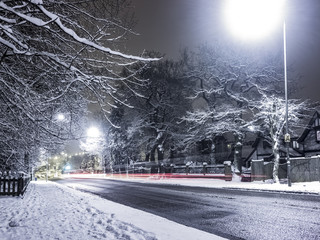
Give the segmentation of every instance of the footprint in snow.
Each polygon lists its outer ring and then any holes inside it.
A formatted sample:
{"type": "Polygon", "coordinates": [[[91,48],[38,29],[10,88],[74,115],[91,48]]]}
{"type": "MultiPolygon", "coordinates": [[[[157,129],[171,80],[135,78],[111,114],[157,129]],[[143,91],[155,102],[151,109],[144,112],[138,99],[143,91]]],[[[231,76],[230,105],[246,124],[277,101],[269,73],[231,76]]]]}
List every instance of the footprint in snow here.
{"type": "Polygon", "coordinates": [[[14,220],[12,220],[9,222],[9,226],[12,227],[18,227],[19,225],[18,221],[14,220]]]}

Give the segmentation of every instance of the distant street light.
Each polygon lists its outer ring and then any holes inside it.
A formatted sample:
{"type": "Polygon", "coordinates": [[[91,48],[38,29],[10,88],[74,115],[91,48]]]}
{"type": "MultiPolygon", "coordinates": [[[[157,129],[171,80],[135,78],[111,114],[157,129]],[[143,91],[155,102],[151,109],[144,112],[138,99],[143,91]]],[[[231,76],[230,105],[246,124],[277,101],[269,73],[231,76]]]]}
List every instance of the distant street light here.
{"type": "Polygon", "coordinates": [[[56,117],[58,121],[62,121],[66,118],[65,117],[63,114],[59,113],[56,117]]]}
{"type": "Polygon", "coordinates": [[[249,131],[254,132],[255,131],[255,127],[253,126],[249,126],[248,129],[249,131]]]}
{"type": "Polygon", "coordinates": [[[69,166],[68,164],[66,167],[65,165],[65,170],[70,170],[71,168],[70,164],[69,166]]]}
{"type": "Polygon", "coordinates": [[[286,145],[287,173],[289,188],[291,185],[291,170],[289,152],[289,148],[290,138],[288,126],[288,104],[287,81],[287,70],[286,47],[286,28],[283,11],[284,9],[284,0],[228,0],[226,3],[226,8],[225,15],[227,24],[233,34],[245,40],[253,40],[265,37],[269,33],[276,28],[281,21],[283,22],[283,45],[284,67],[285,100],[286,109],[285,114],[286,132],[284,137],[286,145]]]}

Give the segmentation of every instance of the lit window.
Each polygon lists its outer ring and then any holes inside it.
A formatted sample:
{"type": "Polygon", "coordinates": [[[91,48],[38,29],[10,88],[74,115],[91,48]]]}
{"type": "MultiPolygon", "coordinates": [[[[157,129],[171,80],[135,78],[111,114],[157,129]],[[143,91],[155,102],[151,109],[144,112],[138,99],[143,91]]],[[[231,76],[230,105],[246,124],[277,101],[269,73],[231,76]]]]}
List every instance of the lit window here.
{"type": "Polygon", "coordinates": [[[293,141],[293,148],[295,149],[299,149],[299,143],[297,141],[293,141]]]}
{"type": "Polygon", "coordinates": [[[317,130],[316,133],[316,141],[319,141],[320,143],[320,130],[317,130]]]}

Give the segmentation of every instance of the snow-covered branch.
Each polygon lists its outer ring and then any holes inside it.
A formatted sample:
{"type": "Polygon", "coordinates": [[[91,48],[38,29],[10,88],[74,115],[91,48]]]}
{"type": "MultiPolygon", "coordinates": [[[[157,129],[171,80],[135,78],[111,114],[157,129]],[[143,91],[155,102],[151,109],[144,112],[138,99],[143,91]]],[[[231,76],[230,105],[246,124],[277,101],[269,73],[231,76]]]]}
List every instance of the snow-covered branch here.
{"type": "Polygon", "coordinates": [[[131,19],[123,19],[126,15],[121,12],[121,6],[126,7],[125,1],[115,5],[110,2],[99,1],[91,2],[24,0],[20,1],[0,1],[0,105],[3,110],[0,114],[1,135],[0,140],[0,159],[10,159],[14,166],[14,158],[19,163],[25,152],[29,154],[40,146],[51,149],[71,137],[76,138],[85,114],[88,102],[94,102],[100,107],[105,118],[109,119],[110,107],[119,104],[130,107],[131,105],[127,100],[127,96],[119,93],[119,88],[126,88],[136,97],[142,96],[138,87],[142,87],[147,83],[135,76],[140,73],[136,66],[143,68],[151,62],[160,59],[155,57],[134,56],[118,49],[124,49],[119,40],[130,34],[135,34],[132,28],[131,19]],[[60,111],[65,114],[69,113],[68,122],[55,122],[55,115],[60,111]],[[124,71],[131,72],[125,76],[124,71]],[[110,9],[116,5],[117,9],[110,9]],[[99,5],[99,9],[94,8],[99,5]]]}

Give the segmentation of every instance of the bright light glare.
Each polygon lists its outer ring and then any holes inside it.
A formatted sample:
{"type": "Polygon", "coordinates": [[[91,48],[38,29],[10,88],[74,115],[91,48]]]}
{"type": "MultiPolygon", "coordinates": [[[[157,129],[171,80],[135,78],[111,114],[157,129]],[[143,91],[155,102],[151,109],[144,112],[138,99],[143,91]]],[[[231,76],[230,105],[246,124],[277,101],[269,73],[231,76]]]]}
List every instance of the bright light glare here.
{"type": "Polygon", "coordinates": [[[65,118],[66,117],[62,114],[58,114],[57,117],[58,122],[59,121],[63,121],[65,118]]]}
{"type": "Polygon", "coordinates": [[[283,19],[284,0],[227,0],[225,8],[225,19],[229,28],[233,34],[245,40],[254,40],[264,38],[268,34],[275,29],[280,27],[283,19]]]}
{"type": "Polygon", "coordinates": [[[70,170],[71,168],[70,164],[69,166],[68,164],[65,168],[65,170],[70,170]]]}
{"type": "Polygon", "coordinates": [[[255,131],[255,127],[254,126],[250,126],[247,128],[251,131],[255,131]]]}
{"type": "Polygon", "coordinates": [[[90,127],[87,131],[87,137],[95,138],[100,137],[100,132],[98,128],[94,127],[90,127]]]}

